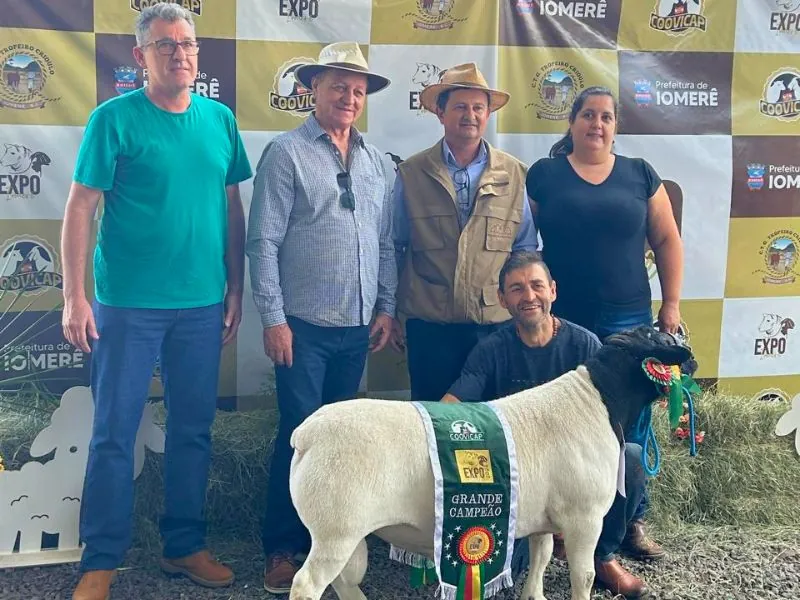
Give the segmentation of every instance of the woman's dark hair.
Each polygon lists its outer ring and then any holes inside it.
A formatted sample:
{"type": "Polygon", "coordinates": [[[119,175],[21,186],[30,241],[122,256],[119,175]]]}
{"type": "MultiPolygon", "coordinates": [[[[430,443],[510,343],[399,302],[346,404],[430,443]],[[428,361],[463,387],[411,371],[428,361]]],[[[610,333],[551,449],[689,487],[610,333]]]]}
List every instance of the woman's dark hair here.
{"type": "MultiPolygon", "coordinates": [[[[616,99],[610,89],[602,86],[593,86],[585,89],[579,94],[573,103],[568,120],[571,125],[574,122],[588,97],[593,96],[607,96],[611,98],[613,103],[615,119],[617,116],[618,108],[616,99]]],[[[551,158],[561,154],[565,155],[570,154],[573,150],[573,141],[569,129],[564,137],[554,144],[551,149],[549,155],[551,158]]]]}

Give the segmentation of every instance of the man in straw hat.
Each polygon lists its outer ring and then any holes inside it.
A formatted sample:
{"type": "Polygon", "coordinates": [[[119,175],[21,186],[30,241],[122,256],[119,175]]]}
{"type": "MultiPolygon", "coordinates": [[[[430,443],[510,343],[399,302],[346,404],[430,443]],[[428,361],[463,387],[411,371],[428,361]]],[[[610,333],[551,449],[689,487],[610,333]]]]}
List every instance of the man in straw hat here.
{"type": "MultiPolygon", "coordinates": [[[[433,146],[400,163],[394,189],[394,236],[399,272],[398,311],[406,317],[406,337],[412,399],[431,401],[441,399],[459,375],[466,359],[476,342],[510,320],[510,313],[497,302],[499,272],[512,249],[537,250],[537,235],[525,191],[526,166],[514,157],[491,146],[483,137],[490,114],[506,105],[510,94],[490,88],[474,62],[448,68],[439,83],[428,86],[420,95],[421,106],[437,115],[444,128],[444,136],[433,146]]],[[[401,352],[405,345],[399,323],[393,333],[391,345],[401,352]]]]}
{"type": "Polygon", "coordinates": [[[247,249],[254,300],[261,317],[265,352],[275,365],[277,401],[280,412],[280,423],[272,457],[262,541],[266,557],[264,589],[275,594],[289,593],[293,577],[299,568],[295,556],[310,551],[310,536],[297,515],[289,491],[292,431],[320,406],[357,395],[368,352],[383,349],[390,335],[395,309],[396,270],[391,232],[391,188],[387,185],[382,156],[376,148],[366,143],[354,124],[361,115],[367,96],[387,87],[389,79],[371,72],[357,43],[343,42],[329,45],[320,52],[318,62],[297,68],[295,78],[314,93],[315,109],[302,125],[278,136],[266,146],[257,166],[249,223],[247,249]]]}

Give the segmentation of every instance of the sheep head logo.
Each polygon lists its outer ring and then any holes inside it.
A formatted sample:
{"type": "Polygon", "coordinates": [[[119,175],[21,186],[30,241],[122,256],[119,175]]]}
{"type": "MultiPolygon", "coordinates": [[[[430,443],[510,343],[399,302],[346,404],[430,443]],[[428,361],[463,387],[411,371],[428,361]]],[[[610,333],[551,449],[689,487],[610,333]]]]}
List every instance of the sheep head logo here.
{"type": "Polygon", "coordinates": [[[464,420],[456,420],[451,423],[450,430],[450,439],[454,441],[483,441],[483,434],[475,425],[468,421],[464,420]]]}
{"type": "Polygon", "coordinates": [[[791,409],[780,418],[776,424],[775,433],[778,436],[784,436],[789,435],[792,431],[796,431],[795,442],[795,449],[800,456],[800,393],[793,398],[791,409]]]}

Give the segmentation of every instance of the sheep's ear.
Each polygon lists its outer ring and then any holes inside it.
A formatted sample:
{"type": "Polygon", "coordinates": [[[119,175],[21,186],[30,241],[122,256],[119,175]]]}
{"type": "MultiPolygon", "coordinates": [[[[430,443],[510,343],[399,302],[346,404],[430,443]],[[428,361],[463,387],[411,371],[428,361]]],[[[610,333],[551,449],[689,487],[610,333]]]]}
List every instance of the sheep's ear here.
{"type": "Polygon", "coordinates": [[[676,346],[661,346],[653,350],[651,349],[650,354],[655,357],[663,363],[669,365],[681,365],[693,357],[690,350],[682,346],[676,346]]]}
{"type": "Polygon", "coordinates": [[[52,425],[49,425],[37,435],[31,445],[29,452],[30,456],[36,458],[44,456],[56,449],[57,445],[57,436],[52,425]]]}

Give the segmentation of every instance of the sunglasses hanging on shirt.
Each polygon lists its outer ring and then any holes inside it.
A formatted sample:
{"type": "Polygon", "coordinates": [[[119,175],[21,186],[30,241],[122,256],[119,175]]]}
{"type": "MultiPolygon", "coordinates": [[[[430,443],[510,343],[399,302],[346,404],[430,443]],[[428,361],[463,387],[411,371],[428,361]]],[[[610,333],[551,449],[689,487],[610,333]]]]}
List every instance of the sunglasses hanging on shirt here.
{"type": "Polygon", "coordinates": [[[351,177],[349,172],[341,172],[337,174],[337,181],[342,191],[340,195],[340,202],[342,207],[346,209],[355,210],[355,197],[352,188],[352,184],[351,177]]]}

